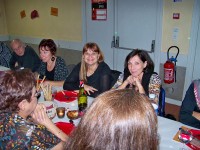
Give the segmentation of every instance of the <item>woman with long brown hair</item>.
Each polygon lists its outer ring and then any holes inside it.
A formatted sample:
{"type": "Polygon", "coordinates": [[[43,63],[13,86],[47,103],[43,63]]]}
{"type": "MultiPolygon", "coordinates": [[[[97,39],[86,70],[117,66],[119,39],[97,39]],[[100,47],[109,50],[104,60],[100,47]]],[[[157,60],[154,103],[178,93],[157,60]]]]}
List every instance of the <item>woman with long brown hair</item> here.
{"type": "Polygon", "coordinates": [[[64,83],[63,89],[68,90],[78,90],[79,88],[79,81],[82,80],[84,81],[84,88],[88,95],[95,97],[105,91],[109,90],[111,85],[110,84],[110,74],[111,72],[109,67],[104,61],[104,57],[102,52],[99,47],[96,43],[86,43],[84,47],[83,48],[82,54],[82,58],[81,62],[77,64],[70,74],[66,79],[64,83]]]}
{"type": "Polygon", "coordinates": [[[140,93],[146,94],[148,97],[150,93],[155,95],[155,102],[158,103],[159,99],[160,90],[161,86],[161,80],[159,76],[155,71],[154,73],[154,63],[148,53],[145,51],[137,49],[135,49],[127,55],[126,60],[125,58],[124,70],[123,74],[120,75],[117,82],[116,83],[113,88],[120,88],[118,89],[130,88],[134,89],[140,93]]]}
{"type": "Polygon", "coordinates": [[[157,120],[157,117],[153,108],[147,97],[133,90],[129,89],[123,89],[119,90],[112,90],[104,93],[95,98],[94,103],[89,107],[78,126],[69,138],[66,145],[66,150],[157,150],[158,148],[157,120]]]}

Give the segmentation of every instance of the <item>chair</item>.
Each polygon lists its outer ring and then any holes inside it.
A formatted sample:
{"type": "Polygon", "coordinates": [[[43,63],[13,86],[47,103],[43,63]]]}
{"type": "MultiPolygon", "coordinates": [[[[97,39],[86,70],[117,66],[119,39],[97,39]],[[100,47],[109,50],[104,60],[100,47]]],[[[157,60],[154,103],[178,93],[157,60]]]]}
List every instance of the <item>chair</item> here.
{"type": "Polygon", "coordinates": [[[164,117],[165,115],[165,91],[161,86],[159,98],[159,102],[158,115],[164,117]]]}
{"type": "Polygon", "coordinates": [[[121,73],[120,71],[115,70],[111,70],[111,89],[117,81],[119,76],[121,73]]]}
{"type": "Polygon", "coordinates": [[[74,64],[69,64],[68,66],[67,64],[68,76],[70,74],[76,65],[74,64]]]}
{"type": "Polygon", "coordinates": [[[6,44],[7,43],[1,42],[0,43],[0,65],[5,67],[9,68],[9,62],[11,58],[12,54],[11,56],[11,52],[9,48],[6,44]]]}

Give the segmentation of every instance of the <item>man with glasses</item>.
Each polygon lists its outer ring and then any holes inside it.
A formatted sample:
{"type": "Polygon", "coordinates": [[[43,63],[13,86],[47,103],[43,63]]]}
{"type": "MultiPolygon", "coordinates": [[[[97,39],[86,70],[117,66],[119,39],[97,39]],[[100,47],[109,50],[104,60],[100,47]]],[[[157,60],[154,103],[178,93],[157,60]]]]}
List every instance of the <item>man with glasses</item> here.
{"type": "Polygon", "coordinates": [[[10,67],[11,69],[28,68],[32,70],[34,73],[37,70],[40,65],[41,61],[36,53],[32,47],[28,46],[27,46],[19,39],[15,39],[11,41],[11,47],[13,51],[12,56],[10,60],[10,67]]]}

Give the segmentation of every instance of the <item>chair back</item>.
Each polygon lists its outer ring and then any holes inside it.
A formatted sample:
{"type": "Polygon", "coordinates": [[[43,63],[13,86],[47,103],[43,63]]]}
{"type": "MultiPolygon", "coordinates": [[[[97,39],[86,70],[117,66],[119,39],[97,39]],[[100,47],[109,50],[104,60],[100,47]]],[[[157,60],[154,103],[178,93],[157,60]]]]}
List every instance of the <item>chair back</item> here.
{"type": "Polygon", "coordinates": [[[9,63],[12,56],[11,54],[11,50],[9,48],[6,44],[7,43],[1,42],[0,43],[0,65],[5,67],[9,68],[9,63]]]}
{"type": "Polygon", "coordinates": [[[164,117],[165,115],[165,91],[161,86],[159,98],[159,102],[158,115],[164,117]]]}
{"type": "Polygon", "coordinates": [[[68,66],[67,64],[68,76],[70,74],[76,65],[74,64],[69,64],[68,66]]]}
{"type": "Polygon", "coordinates": [[[111,89],[117,81],[119,76],[121,73],[120,71],[115,70],[111,70],[111,89]]]}

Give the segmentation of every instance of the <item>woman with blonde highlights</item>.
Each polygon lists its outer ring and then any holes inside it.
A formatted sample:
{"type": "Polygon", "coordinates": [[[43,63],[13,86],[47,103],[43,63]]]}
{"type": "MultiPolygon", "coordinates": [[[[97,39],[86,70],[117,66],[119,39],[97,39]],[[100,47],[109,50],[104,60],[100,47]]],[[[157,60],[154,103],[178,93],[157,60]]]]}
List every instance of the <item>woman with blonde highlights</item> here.
{"type": "Polygon", "coordinates": [[[63,88],[66,90],[78,90],[79,88],[79,81],[82,80],[84,81],[84,88],[88,95],[95,97],[100,94],[110,89],[110,74],[111,72],[109,67],[104,61],[104,57],[102,52],[99,47],[96,43],[86,43],[84,47],[83,46],[82,58],[81,62],[75,66],[70,75],[65,80],[63,88]]]}
{"type": "Polygon", "coordinates": [[[76,129],[67,141],[66,148],[68,150],[115,150],[157,150],[158,145],[157,124],[157,118],[153,108],[147,97],[138,93],[133,90],[129,89],[123,89],[119,90],[112,90],[104,93],[97,97],[94,102],[89,108],[76,129]]]}

